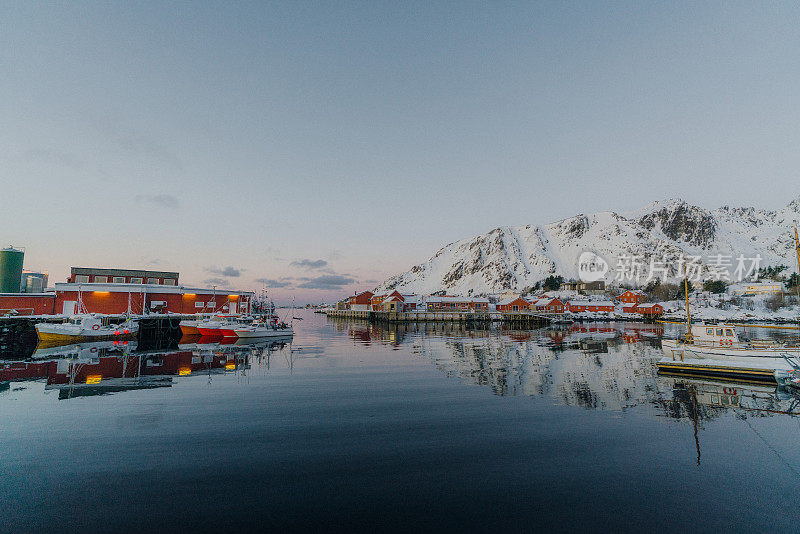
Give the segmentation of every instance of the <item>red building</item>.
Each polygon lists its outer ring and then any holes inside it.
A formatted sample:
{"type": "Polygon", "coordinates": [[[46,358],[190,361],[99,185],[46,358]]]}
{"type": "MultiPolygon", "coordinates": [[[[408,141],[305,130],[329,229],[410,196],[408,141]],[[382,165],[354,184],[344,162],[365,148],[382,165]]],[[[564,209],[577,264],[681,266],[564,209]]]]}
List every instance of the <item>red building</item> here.
{"type": "Polygon", "coordinates": [[[536,311],[547,313],[564,313],[565,309],[565,305],[557,298],[544,298],[535,302],[535,307],[536,311]]]}
{"type": "Polygon", "coordinates": [[[653,318],[661,316],[664,312],[663,307],[659,304],[640,304],[635,307],[634,312],[642,315],[646,318],[653,318]]]}
{"type": "Polygon", "coordinates": [[[566,306],[569,311],[573,313],[590,312],[613,312],[615,309],[615,303],[608,301],[569,301],[566,306]]]}
{"type": "Polygon", "coordinates": [[[628,290],[623,293],[616,298],[619,302],[631,304],[638,304],[644,301],[645,295],[643,291],[639,290],[628,290]]]}
{"type": "Polygon", "coordinates": [[[497,311],[503,312],[505,313],[521,311],[526,311],[530,310],[531,303],[520,297],[517,298],[504,300],[497,304],[497,311]]]}
{"type": "Polygon", "coordinates": [[[427,311],[461,311],[465,312],[478,311],[488,311],[489,303],[488,299],[484,298],[475,298],[451,296],[431,296],[426,299],[427,311]]]}
{"type": "Polygon", "coordinates": [[[56,283],[55,291],[38,294],[0,294],[0,314],[5,314],[13,310],[22,315],[74,314],[80,312],[78,305],[79,299],[88,313],[122,314],[130,310],[133,314],[152,313],[173,313],[184,314],[207,313],[249,313],[253,292],[142,284],[89,284],[56,283]]]}

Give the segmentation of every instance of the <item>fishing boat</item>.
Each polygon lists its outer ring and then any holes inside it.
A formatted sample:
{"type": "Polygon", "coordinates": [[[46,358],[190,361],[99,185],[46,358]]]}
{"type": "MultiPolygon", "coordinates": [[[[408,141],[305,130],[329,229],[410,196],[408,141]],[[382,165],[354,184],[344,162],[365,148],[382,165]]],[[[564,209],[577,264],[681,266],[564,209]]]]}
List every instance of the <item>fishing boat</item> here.
{"type": "Polygon", "coordinates": [[[92,341],[136,339],[139,328],[138,322],[129,319],[122,323],[116,324],[112,323],[104,324],[103,315],[91,313],[71,316],[62,323],[39,323],[34,326],[40,341],[48,343],[76,343],[92,341]]]}
{"type": "Polygon", "coordinates": [[[235,330],[235,334],[240,338],[257,338],[280,337],[286,337],[293,336],[293,330],[292,326],[274,321],[263,321],[255,320],[252,324],[238,326],[235,330]]]}

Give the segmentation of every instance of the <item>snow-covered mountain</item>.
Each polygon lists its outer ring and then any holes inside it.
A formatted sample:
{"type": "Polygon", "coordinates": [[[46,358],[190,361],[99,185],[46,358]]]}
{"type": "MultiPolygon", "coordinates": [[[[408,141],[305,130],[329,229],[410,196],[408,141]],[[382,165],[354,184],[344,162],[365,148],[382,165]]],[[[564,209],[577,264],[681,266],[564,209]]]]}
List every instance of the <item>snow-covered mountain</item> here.
{"type": "Polygon", "coordinates": [[[739,255],[749,259],[761,255],[760,266],[785,264],[796,270],[793,229],[800,221],[800,197],[781,210],[773,211],[725,206],[711,211],[674,199],[654,202],[642,209],[629,213],[603,212],[591,215],[579,215],[543,226],[499,227],[487,233],[446,245],[426,262],[381,283],[375,292],[397,289],[404,292],[427,294],[445,290],[448,294],[479,295],[509,290],[523,290],[555,273],[567,279],[578,279],[578,260],[583,252],[590,251],[604,258],[611,268],[604,278],[610,282],[620,274],[620,266],[633,256],[645,264],[645,276],[651,261],[659,265],[663,258],[676,258],[683,255],[700,257],[704,265],[730,261],[729,272],[736,268],[739,255]]]}

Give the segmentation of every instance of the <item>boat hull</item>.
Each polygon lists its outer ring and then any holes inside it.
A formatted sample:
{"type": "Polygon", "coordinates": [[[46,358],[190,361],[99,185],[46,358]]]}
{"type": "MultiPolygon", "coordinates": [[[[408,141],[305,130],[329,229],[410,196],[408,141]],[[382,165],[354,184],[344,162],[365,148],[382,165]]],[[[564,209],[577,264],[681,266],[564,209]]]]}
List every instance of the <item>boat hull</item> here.
{"type": "Polygon", "coordinates": [[[249,339],[258,339],[274,337],[289,337],[293,336],[293,331],[290,327],[289,329],[258,329],[250,331],[251,330],[238,330],[234,333],[240,338],[249,339]]]}
{"type": "Polygon", "coordinates": [[[189,325],[185,325],[181,323],[180,328],[183,336],[196,336],[201,335],[197,326],[189,325]]]}
{"type": "Polygon", "coordinates": [[[38,332],[38,336],[40,341],[47,343],[63,342],[64,343],[77,343],[95,341],[122,340],[136,340],[136,333],[88,335],[90,334],[76,334],[78,335],[69,334],[42,332],[38,332]]]}
{"type": "Polygon", "coordinates": [[[217,337],[222,337],[222,334],[219,328],[197,327],[198,331],[201,336],[210,338],[217,337]]]}
{"type": "Polygon", "coordinates": [[[662,347],[665,357],[657,362],[659,373],[697,376],[702,377],[721,377],[763,382],[771,382],[782,383],[793,366],[781,355],[797,356],[785,348],[763,349],[728,348],[688,344],[674,340],[662,340],[662,347]]]}

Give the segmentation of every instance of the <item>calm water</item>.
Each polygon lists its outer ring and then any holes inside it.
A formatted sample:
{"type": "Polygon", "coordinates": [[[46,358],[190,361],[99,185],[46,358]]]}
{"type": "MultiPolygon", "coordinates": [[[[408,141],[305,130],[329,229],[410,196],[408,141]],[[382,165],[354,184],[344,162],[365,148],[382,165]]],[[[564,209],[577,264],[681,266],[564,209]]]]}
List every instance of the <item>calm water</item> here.
{"type": "Polygon", "coordinates": [[[67,527],[84,531],[277,529],[282,530],[587,530],[797,531],[800,465],[798,401],[773,388],[660,377],[655,372],[660,328],[641,324],[593,324],[530,332],[468,331],[440,326],[390,328],[330,319],[304,311],[293,343],[265,346],[184,346],[172,352],[140,354],[116,347],[82,347],[70,355],[85,363],[70,369],[65,352],[38,353],[47,364],[15,363],[16,373],[47,377],[13,382],[0,391],[0,532],[51,531],[67,527]]]}

